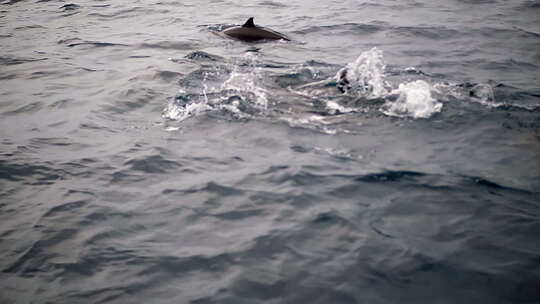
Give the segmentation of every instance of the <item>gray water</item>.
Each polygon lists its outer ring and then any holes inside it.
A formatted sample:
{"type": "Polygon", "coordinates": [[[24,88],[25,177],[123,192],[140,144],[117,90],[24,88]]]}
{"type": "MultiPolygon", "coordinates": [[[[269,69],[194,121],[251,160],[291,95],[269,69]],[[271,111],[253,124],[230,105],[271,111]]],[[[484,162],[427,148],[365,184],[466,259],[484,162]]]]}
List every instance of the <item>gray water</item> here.
{"type": "Polygon", "coordinates": [[[443,1],[89,1],[9,1],[0,3],[0,303],[540,303],[540,76],[540,1],[455,0],[443,1]],[[218,32],[230,26],[241,24],[252,15],[256,23],[286,34],[293,40],[252,44],[229,39],[218,32]],[[342,89],[337,76],[347,70],[349,85],[342,89]]]}

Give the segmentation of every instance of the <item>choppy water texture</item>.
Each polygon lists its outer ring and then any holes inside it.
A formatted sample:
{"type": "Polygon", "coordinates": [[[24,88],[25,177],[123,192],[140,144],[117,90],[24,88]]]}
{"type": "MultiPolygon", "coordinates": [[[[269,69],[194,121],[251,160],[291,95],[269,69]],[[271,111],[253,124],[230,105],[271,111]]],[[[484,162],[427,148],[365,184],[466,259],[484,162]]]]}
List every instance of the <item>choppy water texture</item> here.
{"type": "Polygon", "coordinates": [[[456,0],[436,1],[87,1],[3,1],[0,6],[0,303],[540,303],[540,27],[539,1],[456,0]],[[286,34],[293,40],[252,44],[230,40],[215,33],[234,24],[241,24],[252,15],[257,23],[286,34]]]}

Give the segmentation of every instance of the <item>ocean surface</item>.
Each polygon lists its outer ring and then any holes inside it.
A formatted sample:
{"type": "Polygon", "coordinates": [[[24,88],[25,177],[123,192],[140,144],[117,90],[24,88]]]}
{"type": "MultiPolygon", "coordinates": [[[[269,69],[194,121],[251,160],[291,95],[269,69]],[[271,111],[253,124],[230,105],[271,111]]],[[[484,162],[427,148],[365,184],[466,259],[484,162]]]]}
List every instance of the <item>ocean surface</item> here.
{"type": "Polygon", "coordinates": [[[0,8],[0,303],[9,303],[419,303],[540,303],[540,1],[464,0],[277,1],[203,0],[96,1],[2,0],[0,8]],[[229,39],[218,32],[243,23],[251,16],[258,24],[286,34],[292,41],[243,42],[229,39]]]}

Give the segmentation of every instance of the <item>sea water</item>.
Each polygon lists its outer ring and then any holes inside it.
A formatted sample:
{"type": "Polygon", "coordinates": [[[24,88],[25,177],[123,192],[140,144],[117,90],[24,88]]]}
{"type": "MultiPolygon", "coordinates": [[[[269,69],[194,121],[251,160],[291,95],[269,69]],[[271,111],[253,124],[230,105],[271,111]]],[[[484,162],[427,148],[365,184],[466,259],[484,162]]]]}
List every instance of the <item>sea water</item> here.
{"type": "Polygon", "coordinates": [[[27,1],[7,0],[0,3],[0,303],[540,303],[540,195],[540,30],[538,1],[304,1],[27,1]],[[288,35],[293,40],[253,44],[232,40],[215,33],[253,17],[257,23],[288,35]]]}

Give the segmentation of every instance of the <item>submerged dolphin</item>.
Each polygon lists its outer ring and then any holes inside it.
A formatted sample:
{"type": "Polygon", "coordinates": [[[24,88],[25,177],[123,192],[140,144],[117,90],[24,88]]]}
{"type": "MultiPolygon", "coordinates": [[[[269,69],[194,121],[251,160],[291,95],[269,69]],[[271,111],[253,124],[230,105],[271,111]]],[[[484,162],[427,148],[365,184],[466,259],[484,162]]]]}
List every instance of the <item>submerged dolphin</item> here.
{"type": "Polygon", "coordinates": [[[267,28],[256,26],[253,21],[253,17],[251,17],[241,26],[232,27],[223,31],[222,33],[232,38],[248,42],[253,42],[263,40],[278,40],[282,39],[290,42],[289,38],[282,34],[267,28]]]}

